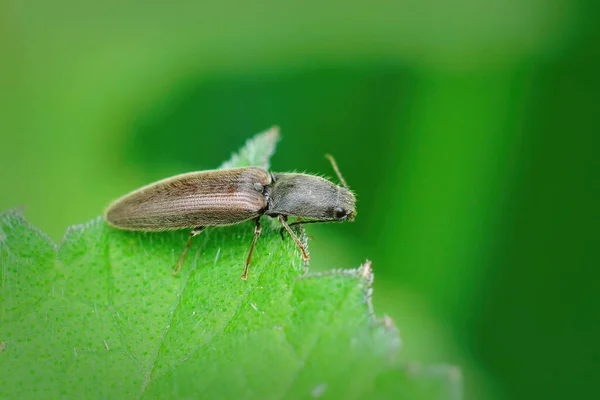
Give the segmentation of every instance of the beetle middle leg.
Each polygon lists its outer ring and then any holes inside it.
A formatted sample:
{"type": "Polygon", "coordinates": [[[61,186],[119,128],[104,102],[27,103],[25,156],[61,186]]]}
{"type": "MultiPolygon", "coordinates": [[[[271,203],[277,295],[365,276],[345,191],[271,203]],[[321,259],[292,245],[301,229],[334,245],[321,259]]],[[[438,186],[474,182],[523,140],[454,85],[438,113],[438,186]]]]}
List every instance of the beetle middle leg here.
{"type": "Polygon", "coordinates": [[[202,226],[203,227],[197,227],[193,229],[190,233],[187,243],[187,244],[181,255],[179,260],[174,269],[173,273],[174,277],[178,272],[189,249],[192,243],[192,239],[203,231],[206,227],[202,226]]]}
{"type": "Polygon", "coordinates": [[[247,258],[244,271],[241,277],[241,279],[246,280],[248,275],[248,271],[253,252],[258,238],[260,236],[262,229],[260,222],[260,217],[255,220],[256,225],[255,226],[255,230],[253,239],[247,258]]]}
{"type": "Polygon", "coordinates": [[[310,258],[306,249],[306,248],[290,227],[287,222],[285,216],[279,214],[278,219],[279,221],[287,231],[295,242],[301,251],[303,260],[306,266],[309,262],[310,258]]]}

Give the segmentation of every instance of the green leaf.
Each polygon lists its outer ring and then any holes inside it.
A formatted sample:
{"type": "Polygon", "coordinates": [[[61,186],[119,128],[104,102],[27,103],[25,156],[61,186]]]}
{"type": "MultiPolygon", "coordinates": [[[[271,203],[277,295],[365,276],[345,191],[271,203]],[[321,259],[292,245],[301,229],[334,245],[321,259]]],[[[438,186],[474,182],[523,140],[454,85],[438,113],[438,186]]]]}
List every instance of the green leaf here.
{"type": "MultiPolygon", "coordinates": [[[[239,279],[253,233],[252,223],[207,230],[196,238],[178,277],[171,274],[189,232],[144,233],[120,231],[109,227],[99,218],[68,230],[61,244],[55,245],[41,232],[27,223],[19,211],[11,210],[0,214],[0,399],[45,398],[120,398],[293,399],[297,398],[392,399],[403,398],[460,399],[460,376],[455,368],[442,366],[432,370],[401,363],[397,354],[401,343],[396,329],[389,318],[378,320],[373,316],[370,298],[373,278],[370,261],[356,269],[332,271],[306,275],[297,247],[289,238],[283,242],[275,229],[264,233],[257,245],[247,282],[239,279]]],[[[266,168],[278,137],[274,129],[252,139],[226,166],[258,164],[266,168]]]]}

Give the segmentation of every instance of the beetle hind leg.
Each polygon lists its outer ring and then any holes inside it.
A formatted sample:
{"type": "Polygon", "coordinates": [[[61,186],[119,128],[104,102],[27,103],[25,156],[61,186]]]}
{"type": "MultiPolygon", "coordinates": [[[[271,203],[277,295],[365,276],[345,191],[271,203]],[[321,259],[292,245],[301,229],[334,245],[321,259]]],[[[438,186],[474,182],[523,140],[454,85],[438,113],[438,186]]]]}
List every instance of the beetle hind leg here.
{"type": "Polygon", "coordinates": [[[248,271],[252,256],[257,240],[261,233],[262,229],[260,222],[260,217],[255,220],[256,225],[255,226],[255,230],[253,239],[247,258],[245,266],[244,271],[241,277],[242,280],[246,280],[248,275],[248,271]]]}
{"type": "Polygon", "coordinates": [[[191,246],[193,237],[194,237],[201,233],[206,227],[202,226],[203,227],[197,227],[193,229],[190,233],[186,246],[181,255],[178,262],[175,267],[174,272],[173,270],[173,275],[176,276],[181,267],[181,266],[188,251],[191,246]]]}

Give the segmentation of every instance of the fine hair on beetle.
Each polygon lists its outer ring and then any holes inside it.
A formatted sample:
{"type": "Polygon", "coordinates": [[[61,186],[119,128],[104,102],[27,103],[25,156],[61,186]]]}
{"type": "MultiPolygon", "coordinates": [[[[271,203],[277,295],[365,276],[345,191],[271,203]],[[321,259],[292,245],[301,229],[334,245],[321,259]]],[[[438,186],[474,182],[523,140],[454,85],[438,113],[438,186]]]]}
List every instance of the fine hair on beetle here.
{"type": "Polygon", "coordinates": [[[118,229],[142,231],[159,231],[183,229],[192,229],[185,247],[175,267],[173,274],[177,274],[192,243],[192,239],[208,227],[228,226],[251,220],[255,222],[254,236],[246,260],[242,278],[247,279],[249,266],[256,243],[261,233],[260,217],[264,215],[277,219],[282,225],[282,229],[288,232],[300,250],[305,264],[310,260],[306,248],[290,227],[294,225],[316,223],[354,221],[356,197],[346,184],[333,157],[326,154],[342,186],[319,176],[301,173],[284,173],[270,172],[260,167],[248,167],[203,171],[187,173],[161,180],[136,190],[113,202],[106,210],[105,217],[108,224],[118,229]],[[288,224],[288,217],[297,217],[294,222],[288,224]]]}

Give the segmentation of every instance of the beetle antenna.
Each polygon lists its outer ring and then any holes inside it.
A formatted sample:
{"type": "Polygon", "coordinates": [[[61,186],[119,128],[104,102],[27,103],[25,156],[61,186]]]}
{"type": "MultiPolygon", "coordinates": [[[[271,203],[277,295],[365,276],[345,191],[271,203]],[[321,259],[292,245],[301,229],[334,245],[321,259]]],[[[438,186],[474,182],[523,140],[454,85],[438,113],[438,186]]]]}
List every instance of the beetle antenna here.
{"type": "Polygon", "coordinates": [[[325,156],[331,163],[334,170],[343,186],[348,190],[348,186],[341,173],[334,158],[330,154],[326,154],[325,156]]]}

